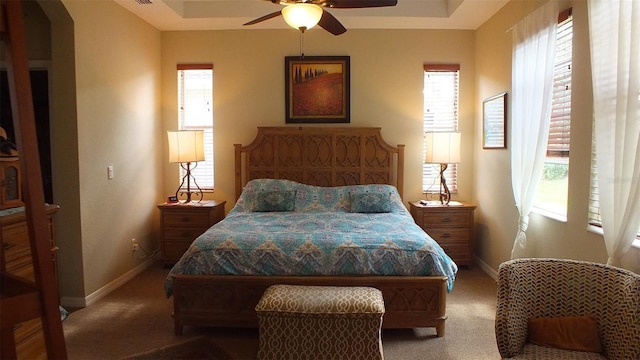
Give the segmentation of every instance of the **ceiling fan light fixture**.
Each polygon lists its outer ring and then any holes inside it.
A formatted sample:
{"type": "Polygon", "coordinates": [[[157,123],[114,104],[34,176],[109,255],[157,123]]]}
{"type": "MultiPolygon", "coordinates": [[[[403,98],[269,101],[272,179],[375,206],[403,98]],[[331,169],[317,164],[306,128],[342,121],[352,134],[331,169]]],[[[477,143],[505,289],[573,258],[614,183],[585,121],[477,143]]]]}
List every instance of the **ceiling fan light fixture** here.
{"type": "Polygon", "coordinates": [[[282,14],[288,25],[298,30],[307,30],[317,25],[321,18],[324,10],[318,5],[305,3],[295,3],[297,4],[286,5],[282,10],[282,14]]]}

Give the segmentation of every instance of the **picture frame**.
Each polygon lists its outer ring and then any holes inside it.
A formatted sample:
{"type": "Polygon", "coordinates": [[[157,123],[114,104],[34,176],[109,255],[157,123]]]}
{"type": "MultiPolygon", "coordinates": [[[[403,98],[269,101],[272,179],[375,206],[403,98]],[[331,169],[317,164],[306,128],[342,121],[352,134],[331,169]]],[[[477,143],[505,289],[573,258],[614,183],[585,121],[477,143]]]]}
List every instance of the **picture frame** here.
{"type": "Polygon", "coordinates": [[[488,98],[483,101],[483,149],[506,149],[507,145],[506,130],[507,98],[507,91],[488,98]]]}
{"type": "Polygon", "coordinates": [[[350,56],[286,56],[285,61],[285,97],[286,123],[350,123],[350,56]]]}

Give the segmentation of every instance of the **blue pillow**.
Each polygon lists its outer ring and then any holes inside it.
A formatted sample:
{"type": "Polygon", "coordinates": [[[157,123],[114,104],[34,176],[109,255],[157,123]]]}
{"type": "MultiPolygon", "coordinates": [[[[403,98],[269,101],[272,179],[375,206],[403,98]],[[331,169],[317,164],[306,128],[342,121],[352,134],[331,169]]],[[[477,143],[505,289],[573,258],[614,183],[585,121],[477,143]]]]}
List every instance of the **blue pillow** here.
{"type": "Polygon", "coordinates": [[[391,198],[390,194],[382,193],[350,193],[351,211],[353,213],[384,213],[391,212],[391,198]]]}
{"type": "Polygon", "coordinates": [[[254,210],[256,212],[288,212],[294,210],[295,198],[295,191],[262,191],[257,193],[254,210]]]}

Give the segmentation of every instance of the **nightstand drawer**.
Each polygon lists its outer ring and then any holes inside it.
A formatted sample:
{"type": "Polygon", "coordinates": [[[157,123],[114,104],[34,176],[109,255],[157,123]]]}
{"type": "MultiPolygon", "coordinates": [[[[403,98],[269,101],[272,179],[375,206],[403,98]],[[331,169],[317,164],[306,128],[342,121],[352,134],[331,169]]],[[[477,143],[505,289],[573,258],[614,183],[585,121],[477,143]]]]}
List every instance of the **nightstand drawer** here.
{"type": "Polygon", "coordinates": [[[207,230],[208,227],[198,228],[192,227],[194,228],[167,227],[164,231],[164,237],[165,241],[179,241],[183,242],[188,241],[193,241],[197,237],[207,230]]]}
{"type": "Polygon", "coordinates": [[[453,259],[456,263],[460,262],[460,263],[471,260],[471,256],[469,250],[468,245],[464,244],[457,244],[453,245],[447,244],[441,244],[441,246],[447,255],[453,259]]]}
{"type": "Polygon", "coordinates": [[[449,211],[441,213],[427,212],[423,213],[423,218],[422,222],[428,231],[428,226],[461,226],[468,227],[470,224],[470,217],[468,211],[449,211]]]}
{"type": "Polygon", "coordinates": [[[438,242],[442,244],[445,243],[461,243],[466,246],[469,242],[470,238],[470,232],[468,228],[426,228],[425,231],[433,238],[438,242]]]}
{"type": "Polygon", "coordinates": [[[208,227],[209,221],[209,212],[197,211],[171,210],[165,210],[163,213],[163,220],[165,226],[201,226],[208,227]]]}
{"type": "Polygon", "coordinates": [[[175,260],[180,259],[184,253],[190,246],[191,242],[182,242],[166,241],[163,245],[163,253],[166,258],[175,260]]]}

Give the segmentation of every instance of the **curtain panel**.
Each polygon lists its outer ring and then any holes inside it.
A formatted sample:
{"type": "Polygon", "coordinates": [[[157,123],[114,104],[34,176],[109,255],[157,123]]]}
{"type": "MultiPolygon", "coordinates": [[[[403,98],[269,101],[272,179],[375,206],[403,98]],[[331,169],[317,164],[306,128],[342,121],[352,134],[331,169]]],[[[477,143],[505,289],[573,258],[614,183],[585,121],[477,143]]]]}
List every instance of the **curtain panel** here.
{"type": "Polygon", "coordinates": [[[600,210],[605,243],[608,255],[608,265],[620,266],[621,259],[630,248],[640,227],[640,29],[640,2],[636,0],[589,0],[588,5],[594,110],[597,175],[600,210]]]}
{"type": "Polygon", "coordinates": [[[512,76],[512,123],[510,135],[511,143],[511,171],[513,195],[519,213],[518,228],[511,255],[511,259],[529,256],[526,252],[526,233],[530,213],[540,181],[545,160],[553,96],[554,60],[558,13],[558,3],[552,0],[516,24],[513,29],[512,76]]]}

